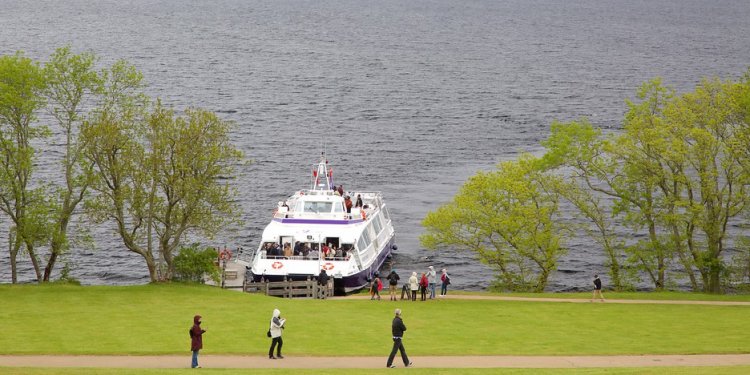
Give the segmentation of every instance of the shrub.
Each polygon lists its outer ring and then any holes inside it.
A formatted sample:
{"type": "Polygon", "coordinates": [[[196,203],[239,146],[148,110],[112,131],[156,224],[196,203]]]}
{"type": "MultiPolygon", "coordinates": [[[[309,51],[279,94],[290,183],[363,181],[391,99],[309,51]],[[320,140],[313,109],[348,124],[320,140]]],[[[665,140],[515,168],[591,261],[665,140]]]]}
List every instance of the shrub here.
{"type": "Polygon", "coordinates": [[[178,255],[174,259],[174,266],[175,270],[174,279],[180,281],[204,283],[204,275],[219,283],[220,277],[219,269],[215,263],[219,253],[213,248],[207,248],[199,251],[197,243],[190,246],[181,248],[178,255]]]}

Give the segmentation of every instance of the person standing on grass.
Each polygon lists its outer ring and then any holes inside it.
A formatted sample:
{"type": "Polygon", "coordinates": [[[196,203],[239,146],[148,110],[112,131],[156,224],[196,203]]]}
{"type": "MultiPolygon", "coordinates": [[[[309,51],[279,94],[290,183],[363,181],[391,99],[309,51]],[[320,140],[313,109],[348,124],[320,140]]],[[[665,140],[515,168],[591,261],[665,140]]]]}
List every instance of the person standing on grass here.
{"type": "Polygon", "coordinates": [[[207,332],[200,327],[202,317],[199,315],[194,315],[194,324],[190,330],[192,358],[191,368],[201,368],[198,363],[198,358],[199,350],[203,348],[202,339],[202,334],[207,332]]]}
{"type": "Polygon", "coordinates": [[[409,279],[409,284],[411,292],[412,301],[416,301],[417,292],[419,288],[419,280],[417,277],[417,273],[413,272],[411,277],[409,279]]]}
{"type": "Polygon", "coordinates": [[[399,275],[396,272],[396,270],[391,270],[391,272],[389,276],[388,275],[390,300],[392,301],[396,301],[397,300],[396,295],[398,283],[400,279],[399,275]]]}
{"type": "Polygon", "coordinates": [[[272,318],[270,324],[270,331],[272,339],[271,346],[269,350],[269,359],[281,359],[285,358],[281,355],[282,346],[283,344],[282,335],[282,330],[284,329],[285,319],[281,318],[280,314],[280,310],[274,308],[272,318]],[[274,348],[276,348],[276,355],[274,358],[274,348]]]}
{"type": "Polygon", "coordinates": [[[450,286],[450,278],[447,273],[447,269],[443,268],[442,271],[441,280],[442,284],[441,289],[441,296],[447,295],[447,288],[449,284],[450,286]]]}
{"type": "Polygon", "coordinates": [[[377,272],[374,274],[374,278],[372,282],[371,289],[371,300],[375,299],[380,300],[381,298],[379,293],[382,288],[382,281],[381,281],[378,273],[377,272]]]}
{"type": "Polygon", "coordinates": [[[421,300],[422,301],[426,301],[426,294],[428,286],[428,279],[426,275],[426,273],[422,273],[419,284],[420,284],[421,300]]]}
{"type": "Polygon", "coordinates": [[[430,297],[429,295],[430,300],[435,298],[436,278],[437,279],[436,275],[436,271],[435,271],[433,266],[429,266],[428,269],[427,275],[429,284],[428,286],[430,291],[430,297]]]}
{"type": "Polygon", "coordinates": [[[596,299],[598,295],[602,303],[603,302],[604,302],[603,294],[602,293],[602,284],[600,279],[598,275],[595,275],[593,282],[594,284],[594,289],[592,298],[592,302],[596,299]]]}
{"type": "Polygon", "coordinates": [[[388,368],[393,368],[397,367],[392,364],[397,351],[400,351],[403,362],[406,367],[410,367],[414,364],[409,361],[402,342],[404,332],[406,328],[401,317],[401,309],[395,309],[395,316],[392,322],[392,330],[393,348],[388,358],[387,365],[388,368]]]}

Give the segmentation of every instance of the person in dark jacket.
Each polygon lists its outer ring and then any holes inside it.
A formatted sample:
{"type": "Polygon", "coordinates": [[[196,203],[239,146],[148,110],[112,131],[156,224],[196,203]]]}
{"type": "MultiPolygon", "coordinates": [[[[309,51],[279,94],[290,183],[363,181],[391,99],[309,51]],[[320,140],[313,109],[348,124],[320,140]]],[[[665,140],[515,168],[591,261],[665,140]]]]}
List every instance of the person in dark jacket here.
{"type": "Polygon", "coordinates": [[[399,275],[397,274],[395,270],[391,270],[390,274],[387,278],[389,282],[389,288],[390,300],[393,301],[397,301],[396,295],[398,283],[400,279],[399,275]]]}
{"type": "Polygon", "coordinates": [[[597,296],[598,295],[602,303],[604,300],[602,293],[602,284],[600,279],[598,275],[595,275],[593,282],[594,284],[594,289],[592,299],[592,303],[597,296]]]}
{"type": "Polygon", "coordinates": [[[392,331],[393,347],[388,359],[387,364],[388,369],[397,367],[392,364],[397,351],[400,351],[403,362],[406,367],[410,367],[414,364],[409,361],[402,342],[404,332],[406,328],[401,317],[401,309],[395,309],[395,316],[392,322],[392,331]]]}
{"type": "Polygon", "coordinates": [[[200,368],[198,361],[198,356],[199,350],[203,348],[202,339],[202,334],[207,332],[200,327],[201,321],[201,315],[194,315],[194,324],[190,330],[191,344],[192,357],[192,361],[191,368],[200,368]]]}
{"type": "Polygon", "coordinates": [[[329,278],[325,269],[326,268],[322,268],[320,272],[317,281],[319,286],[319,298],[324,299],[327,297],[328,289],[327,290],[329,278]]]}

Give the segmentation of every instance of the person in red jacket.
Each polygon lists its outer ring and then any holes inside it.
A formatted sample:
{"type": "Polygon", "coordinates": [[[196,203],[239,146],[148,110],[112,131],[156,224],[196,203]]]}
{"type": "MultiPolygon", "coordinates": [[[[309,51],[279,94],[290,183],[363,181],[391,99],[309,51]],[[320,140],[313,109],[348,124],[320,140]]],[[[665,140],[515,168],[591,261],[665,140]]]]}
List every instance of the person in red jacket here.
{"type": "Polygon", "coordinates": [[[202,341],[202,334],[207,332],[200,327],[201,321],[201,315],[194,315],[194,324],[190,331],[191,342],[192,360],[191,368],[200,368],[198,361],[198,356],[199,350],[203,348],[202,341]]]}
{"type": "Polygon", "coordinates": [[[426,273],[422,273],[419,284],[420,285],[421,297],[421,301],[426,301],[426,294],[429,283],[427,278],[426,273]]]}

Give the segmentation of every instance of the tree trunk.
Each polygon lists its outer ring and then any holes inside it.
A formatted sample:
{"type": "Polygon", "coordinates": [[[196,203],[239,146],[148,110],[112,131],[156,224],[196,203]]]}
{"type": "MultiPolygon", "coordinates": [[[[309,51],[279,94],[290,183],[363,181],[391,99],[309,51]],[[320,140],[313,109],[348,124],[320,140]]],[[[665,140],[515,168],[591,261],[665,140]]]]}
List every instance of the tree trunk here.
{"type": "Polygon", "coordinates": [[[26,245],[28,254],[29,254],[35,273],[37,282],[41,282],[42,280],[42,274],[38,259],[37,259],[34,248],[33,244],[27,241],[26,245]]]}
{"type": "Polygon", "coordinates": [[[49,282],[52,271],[53,270],[56,263],[57,255],[58,257],[57,253],[54,248],[53,248],[51,252],[50,257],[45,268],[43,277],[42,281],[45,282],[49,282]]]}
{"type": "Polygon", "coordinates": [[[17,284],[18,280],[17,279],[17,255],[20,249],[20,243],[17,242],[14,236],[12,230],[9,236],[9,250],[11,270],[11,274],[12,284],[17,284]]]}

